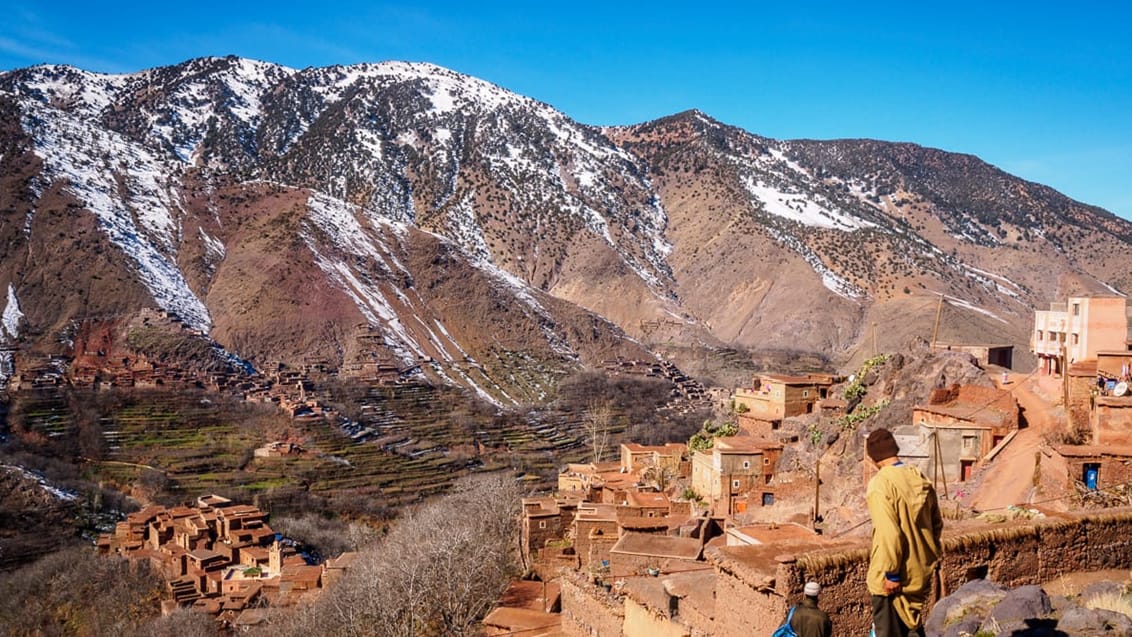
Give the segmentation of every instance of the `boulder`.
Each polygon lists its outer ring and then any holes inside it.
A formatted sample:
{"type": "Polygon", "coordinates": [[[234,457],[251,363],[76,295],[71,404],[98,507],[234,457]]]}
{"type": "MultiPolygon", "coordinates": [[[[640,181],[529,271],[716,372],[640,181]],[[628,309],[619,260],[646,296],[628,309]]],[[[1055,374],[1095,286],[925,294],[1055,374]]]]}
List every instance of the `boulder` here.
{"type": "Polygon", "coordinates": [[[960,635],[960,629],[973,634],[988,615],[990,610],[1008,594],[1004,587],[984,579],[977,579],[965,583],[953,593],[942,599],[934,606],[925,623],[925,630],[927,635],[960,635]]]}

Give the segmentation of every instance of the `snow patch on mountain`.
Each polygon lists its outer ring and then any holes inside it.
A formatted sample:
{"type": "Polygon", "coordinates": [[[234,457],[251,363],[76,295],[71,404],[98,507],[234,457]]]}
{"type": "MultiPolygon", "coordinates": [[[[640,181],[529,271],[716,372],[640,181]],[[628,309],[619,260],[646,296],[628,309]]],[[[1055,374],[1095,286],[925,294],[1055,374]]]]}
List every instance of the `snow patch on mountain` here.
{"type": "Polygon", "coordinates": [[[774,228],[768,227],[768,231],[772,237],[798,254],[820,277],[824,286],[840,297],[855,301],[866,297],[865,291],[839,276],[824,264],[818,255],[807,246],[794,236],[786,234],[774,228]]]}
{"type": "Polygon", "coordinates": [[[43,102],[58,108],[64,108],[90,119],[95,118],[109,107],[118,95],[128,84],[132,76],[93,73],[65,65],[41,65],[29,69],[29,78],[23,83],[24,93],[38,98],[43,102]]]}
{"type": "Polygon", "coordinates": [[[182,209],[162,161],[146,148],[115,132],[100,128],[78,117],[32,100],[24,99],[19,102],[24,111],[23,127],[34,139],[36,154],[44,161],[44,170],[49,180],[65,182],[67,190],[98,218],[100,226],[112,243],[122,249],[135,263],[139,277],[159,306],[179,316],[191,327],[207,332],[211,324],[208,310],[189,287],[172,254],[179,230],[172,211],[182,209]]]}
{"type": "Polygon", "coordinates": [[[980,307],[968,301],[947,295],[943,297],[951,304],[957,307],[969,310],[989,317],[1004,324],[1009,324],[1009,322],[991,311],[980,307]]]}
{"type": "Polygon", "coordinates": [[[850,231],[872,226],[869,222],[821,205],[815,201],[813,193],[807,192],[788,192],[769,185],[753,176],[748,175],[743,178],[744,185],[753,198],[761,203],[764,210],[771,214],[812,227],[850,231]]]}
{"type": "Polygon", "coordinates": [[[22,476],[23,478],[36,483],[41,489],[59,500],[68,501],[75,501],[79,499],[78,494],[61,489],[50,484],[43,475],[38,473],[16,465],[0,464],[0,468],[12,473],[16,473],[22,476]]]}
{"type": "Polygon", "coordinates": [[[473,190],[469,190],[461,196],[459,201],[449,204],[445,216],[446,223],[445,234],[461,247],[473,261],[492,262],[492,255],[483,232],[483,228],[476,216],[474,206],[475,194],[473,190]]]}
{"type": "Polygon", "coordinates": [[[206,250],[206,258],[211,262],[223,260],[226,255],[226,248],[222,242],[208,234],[203,228],[198,228],[198,234],[205,246],[206,250]]]}
{"type": "Polygon", "coordinates": [[[1006,295],[1013,298],[1019,298],[1022,292],[1020,286],[1009,279],[1003,276],[974,267],[966,264],[962,264],[961,268],[967,276],[977,281],[983,286],[993,290],[998,293],[1006,295]]]}
{"type": "Polygon", "coordinates": [[[8,287],[6,304],[2,316],[2,333],[0,335],[4,340],[13,341],[19,337],[19,327],[24,318],[24,315],[20,308],[13,284],[9,283],[8,287]]]}

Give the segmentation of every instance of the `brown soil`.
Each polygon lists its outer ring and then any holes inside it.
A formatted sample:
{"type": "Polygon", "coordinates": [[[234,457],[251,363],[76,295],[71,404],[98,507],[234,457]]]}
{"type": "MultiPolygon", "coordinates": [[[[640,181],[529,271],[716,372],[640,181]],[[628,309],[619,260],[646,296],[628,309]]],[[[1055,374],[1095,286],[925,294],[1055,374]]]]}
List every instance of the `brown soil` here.
{"type": "Polygon", "coordinates": [[[1046,462],[1042,467],[1035,486],[1035,462],[1045,436],[1056,431],[1064,426],[1059,396],[1060,380],[1035,373],[1027,375],[1014,373],[1008,375],[1008,382],[1004,384],[1000,376],[996,378],[996,385],[1012,392],[1020,405],[1026,425],[991,463],[981,471],[965,498],[967,504],[979,512],[1006,508],[1012,505],[1040,504],[1045,508],[1059,510],[1064,508],[1064,502],[1056,499],[1062,495],[1065,487],[1064,476],[1056,476],[1046,462]]]}

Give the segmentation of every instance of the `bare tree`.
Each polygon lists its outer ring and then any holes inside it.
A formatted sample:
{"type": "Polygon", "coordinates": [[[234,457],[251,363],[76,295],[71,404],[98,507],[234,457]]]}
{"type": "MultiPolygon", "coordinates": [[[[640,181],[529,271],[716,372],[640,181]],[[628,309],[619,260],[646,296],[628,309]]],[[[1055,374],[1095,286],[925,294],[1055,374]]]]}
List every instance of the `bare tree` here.
{"type": "Polygon", "coordinates": [[[584,420],[584,430],[591,446],[593,462],[600,462],[604,456],[610,437],[610,432],[613,416],[613,406],[607,401],[603,402],[593,402],[588,406],[584,420]]]}
{"type": "Polygon", "coordinates": [[[518,574],[517,519],[520,494],[513,478],[506,475],[478,476],[460,482],[451,494],[402,516],[387,537],[363,549],[355,565],[333,588],[326,590],[316,603],[301,607],[289,616],[277,614],[262,634],[301,635],[316,634],[398,636],[475,635],[477,622],[485,615],[511,578],[518,574]]]}

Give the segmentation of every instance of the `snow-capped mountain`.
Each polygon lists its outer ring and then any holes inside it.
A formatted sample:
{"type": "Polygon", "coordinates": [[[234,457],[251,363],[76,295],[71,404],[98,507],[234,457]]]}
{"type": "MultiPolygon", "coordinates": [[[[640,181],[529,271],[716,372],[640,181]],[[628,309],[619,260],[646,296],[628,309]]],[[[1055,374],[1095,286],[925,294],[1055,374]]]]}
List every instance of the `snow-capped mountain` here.
{"type": "Polygon", "coordinates": [[[633,127],[604,129],[579,124],[550,106],[434,65],[395,62],[299,70],[233,57],[201,59],[127,75],[101,75],[63,66],[41,66],[0,74],[0,201],[4,216],[0,278],[20,327],[3,338],[51,350],[77,319],[159,306],[250,362],[320,360],[344,367],[385,363],[465,386],[503,403],[539,399],[563,370],[619,356],[648,357],[647,342],[822,351],[846,359],[883,324],[885,345],[923,331],[941,294],[958,310],[954,337],[1024,343],[1031,309],[1073,289],[1129,289],[1128,223],[967,157],[908,145],[866,141],[779,141],[758,137],[693,111],[633,127]]]}

